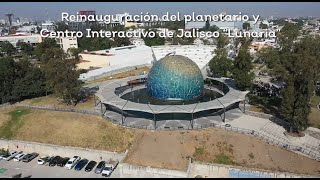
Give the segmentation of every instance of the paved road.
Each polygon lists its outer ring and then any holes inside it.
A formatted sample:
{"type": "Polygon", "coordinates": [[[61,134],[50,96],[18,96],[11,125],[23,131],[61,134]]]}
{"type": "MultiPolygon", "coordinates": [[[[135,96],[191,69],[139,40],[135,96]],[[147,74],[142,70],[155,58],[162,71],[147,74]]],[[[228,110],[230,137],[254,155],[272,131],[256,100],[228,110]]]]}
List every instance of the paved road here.
{"type": "MultiPolygon", "coordinates": [[[[56,166],[52,167],[50,167],[47,165],[38,165],[37,162],[37,158],[28,163],[21,162],[9,161],[0,160],[0,178],[12,177],[12,176],[17,174],[22,173],[22,177],[30,176],[31,174],[31,178],[106,178],[99,174],[95,174],[93,171],[89,172],[85,172],[84,169],[80,171],[76,171],[73,169],[69,170],[63,167],[56,166]]],[[[116,178],[120,176],[119,170],[117,169],[116,169],[111,176],[112,177],[116,178]]]]}

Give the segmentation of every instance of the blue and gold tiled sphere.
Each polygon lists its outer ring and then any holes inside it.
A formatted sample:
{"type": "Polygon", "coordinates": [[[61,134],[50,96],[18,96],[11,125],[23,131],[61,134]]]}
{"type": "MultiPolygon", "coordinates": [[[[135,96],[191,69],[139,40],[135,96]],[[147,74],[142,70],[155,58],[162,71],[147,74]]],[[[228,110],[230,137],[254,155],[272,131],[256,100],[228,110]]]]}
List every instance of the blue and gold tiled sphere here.
{"type": "Polygon", "coordinates": [[[184,56],[178,55],[168,55],[156,62],[151,69],[148,75],[147,82],[147,89],[148,95],[154,98],[160,99],[175,100],[181,100],[192,99],[201,96],[204,88],[204,80],[201,72],[196,63],[190,59],[184,56]]]}

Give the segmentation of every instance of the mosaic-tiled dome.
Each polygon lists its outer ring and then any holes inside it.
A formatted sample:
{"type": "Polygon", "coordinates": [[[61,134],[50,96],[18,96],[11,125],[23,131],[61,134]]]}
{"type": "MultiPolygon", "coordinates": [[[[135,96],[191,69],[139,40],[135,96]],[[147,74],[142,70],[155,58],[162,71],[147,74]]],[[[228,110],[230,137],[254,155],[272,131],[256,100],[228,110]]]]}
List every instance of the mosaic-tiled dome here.
{"type": "Polygon", "coordinates": [[[196,63],[190,59],[184,56],[178,55],[168,55],[156,62],[151,69],[148,75],[147,82],[147,91],[150,96],[159,99],[192,99],[197,97],[201,95],[203,91],[204,85],[204,80],[201,72],[196,63]]]}

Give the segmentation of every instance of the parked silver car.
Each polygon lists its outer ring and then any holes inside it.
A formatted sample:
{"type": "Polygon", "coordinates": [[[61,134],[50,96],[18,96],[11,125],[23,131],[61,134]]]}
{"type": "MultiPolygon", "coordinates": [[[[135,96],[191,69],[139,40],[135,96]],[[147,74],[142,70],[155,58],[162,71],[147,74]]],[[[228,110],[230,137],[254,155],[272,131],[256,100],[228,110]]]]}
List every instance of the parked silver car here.
{"type": "Polygon", "coordinates": [[[101,173],[103,170],[105,166],[106,162],[104,161],[100,161],[96,168],[94,172],[97,174],[101,173]]]}

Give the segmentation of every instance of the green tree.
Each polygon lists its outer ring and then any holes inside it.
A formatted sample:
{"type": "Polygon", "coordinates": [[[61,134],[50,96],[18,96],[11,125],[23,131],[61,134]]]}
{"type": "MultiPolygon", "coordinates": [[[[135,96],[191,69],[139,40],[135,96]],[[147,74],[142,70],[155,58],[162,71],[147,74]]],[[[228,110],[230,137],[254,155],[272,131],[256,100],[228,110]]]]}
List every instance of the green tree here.
{"type": "Polygon", "coordinates": [[[232,61],[228,58],[228,54],[226,48],[225,48],[228,43],[228,40],[226,36],[222,34],[222,35],[217,38],[217,50],[216,48],[215,53],[216,55],[210,60],[209,65],[210,70],[212,74],[216,77],[228,77],[229,72],[231,71],[232,65],[232,61]]]}
{"type": "Polygon", "coordinates": [[[248,51],[248,47],[247,43],[246,43],[242,45],[239,51],[238,55],[235,59],[233,63],[233,77],[235,81],[236,86],[241,90],[246,90],[250,88],[252,84],[252,80],[254,79],[254,75],[251,71],[253,67],[252,62],[252,58],[249,52],[248,51]]]}
{"type": "Polygon", "coordinates": [[[49,87],[56,96],[61,98],[65,103],[75,105],[79,100],[79,95],[81,91],[81,84],[82,82],[77,78],[79,77],[79,73],[76,69],[76,60],[68,59],[64,57],[59,57],[61,58],[57,58],[51,59],[46,63],[44,68],[47,79],[47,87],[49,87]]]}
{"type": "Polygon", "coordinates": [[[29,56],[33,54],[33,50],[34,50],[33,46],[29,43],[19,41],[17,44],[17,47],[19,47],[22,53],[26,55],[30,55],[29,56]]]}
{"type": "Polygon", "coordinates": [[[90,26],[90,28],[92,31],[96,31],[105,30],[106,28],[98,24],[94,24],[90,26]]]}
{"type": "Polygon", "coordinates": [[[42,96],[46,93],[46,81],[44,73],[39,68],[32,65],[29,60],[25,59],[24,59],[17,63],[19,70],[19,75],[17,75],[17,77],[14,82],[14,87],[12,91],[12,100],[19,101],[19,100],[23,100],[28,98],[32,98],[42,96]]]}
{"type": "Polygon", "coordinates": [[[55,39],[47,38],[43,40],[45,41],[38,44],[37,45],[34,50],[34,53],[37,58],[41,61],[48,61],[46,60],[50,59],[48,51],[49,50],[53,49],[51,48],[60,49],[60,47],[57,43],[55,39]]]}
{"type": "Polygon", "coordinates": [[[114,41],[113,41],[109,38],[105,38],[99,37],[95,38],[84,37],[80,38],[78,42],[79,48],[79,49],[83,50],[94,51],[106,49],[109,49],[114,46],[114,41]]]}
{"type": "Polygon", "coordinates": [[[273,75],[285,82],[285,86],[281,92],[282,101],[281,99],[280,111],[282,118],[289,122],[291,126],[289,130],[291,133],[294,128],[298,130],[304,130],[308,125],[308,116],[310,112],[310,100],[315,90],[315,83],[319,77],[320,73],[319,71],[320,65],[320,51],[318,48],[320,44],[320,36],[312,37],[308,36],[298,41],[297,40],[299,33],[299,27],[290,23],[286,23],[279,34],[280,49],[269,49],[262,53],[261,57],[266,61],[269,68],[272,68],[273,75]]]}
{"type": "Polygon", "coordinates": [[[61,21],[59,22],[57,22],[56,25],[56,31],[64,31],[68,30],[68,26],[65,22],[61,21]]]}
{"type": "Polygon", "coordinates": [[[204,27],[199,29],[199,31],[209,31],[214,32],[219,30],[219,28],[215,25],[210,25],[209,21],[206,21],[206,23],[204,27]]]}
{"type": "Polygon", "coordinates": [[[68,49],[69,52],[72,57],[78,62],[79,62],[81,57],[80,57],[79,53],[80,54],[82,50],[79,48],[72,48],[68,49]]]}
{"type": "Polygon", "coordinates": [[[243,29],[248,30],[250,29],[250,23],[246,22],[244,22],[243,25],[243,29]]]}
{"type": "Polygon", "coordinates": [[[264,29],[268,29],[268,25],[263,23],[260,23],[259,28],[264,29]]]}
{"type": "Polygon", "coordinates": [[[312,58],[302,52],[298,52],[301,50],[296,49],[296,52],[292,52],[281,56],[286,58],[287,62],[282,64],[284,67],[284,71],[283,73],[286,84],[282,92],[282,99],[280,111],[284,117],[291,125],[290,131],[292,132],[292,128],[297,128],[300,130],[304,130],[308,125],[308,116],[310,112],[310,108],[309,104],[312,94],[314,90],[313,74],[312,69],[309,65],[304,63],[310,62],[312,58]]]}
{"type": "Polygon", "coordinates": [[[4,58],[0,58],[0,103],[4,103],[9,102],[12,98],[12,91],[14,86],[14,82],[16,75],[16,64],[12,58],[10,57],[6,57],[4,58]]]}
{"type": "Polygon", "coordinates": [[[0,53],[4,54],[5,55],[9,56],[13,55],[16,51],[15,47],[8,41],[1,41],[0,44],[0,53]]]}
{"type": "Polygon", "coordinates": [[[209,31],[214,32],[219,30],[219,29],[216,25],[212,25],[211,27],[210,25],[209,31]]]}
{"type": "Polygon", "coordinates": [[[180,21],[169,21],[165,22],[165,24],[161,27],[166,28],[170,29],[168,30],[173,30],[177,31],[179,29],[185,29],[185,25],[184,20],[180,21]]]}
{"type": "Polygon", "coordinates": [[[46,80],[44,75],[42,71],[37,67],[31,64],[29,59],[20,59],[19,62],[14,62],[13,59],[8,57],[9,58],[4,58],[0,59],[0,103],[13,102],[19,101],[27,98],[31,98],[40,96],[44,95],[45,91],[45,84],[46,80]]]}
{"type": "Polygon", "coordinates": [[[143,38],[143,39],[145,43],[145,45],[149,46],[152,47],[150,46],[155,46],[164,45],[165,43],[165,38],[159,37],[159,35],[155,32],[157,31],[152,29],[148,31],[152,31],[156,33],[155,37],[151,38],[153,37],[147,37],[143,38]]]}
{"type": "Polygon", "coordinates": [[[285,51],[289,51],[291,50],[293,45],[295,41],[299,35],[300,26],[299,28],[299,26],[292,23],[286,23],[282,28],[280,32],[278,33],[277,37],[280,45],[284,52],[285,51]]]}
{"type": "Polygon", "coordinates": [[[115,47],[128,46],[132,44],[128,37],[120,37],[116,36],[115,38],[114,36],[114,40],[113,47],[115,47]]]}

